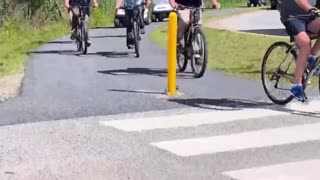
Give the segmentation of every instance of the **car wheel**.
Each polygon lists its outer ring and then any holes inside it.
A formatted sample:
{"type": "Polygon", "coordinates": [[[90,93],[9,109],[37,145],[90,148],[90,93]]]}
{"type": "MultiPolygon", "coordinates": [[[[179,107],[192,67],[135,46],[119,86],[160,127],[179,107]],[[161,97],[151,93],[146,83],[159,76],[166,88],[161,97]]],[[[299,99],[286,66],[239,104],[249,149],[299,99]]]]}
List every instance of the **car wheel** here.
{"type": "Polygon", "coordinates": [[[150,18],[148,18],[144,20],[145,24],[145,25],[149,25],[151,22],[150,18]]]}
{"type": "Polygon", "coordinates": [[[119,19],[115,19],[114,22],[114,27],[117,27],[115,28],[120,27],[120,23],[119,19]]]}
{"type": "Polygon", "coordinates": [[[151,16],[151,20],[152,22],[156,22],[156,17],[153,13],[151,16]]]}

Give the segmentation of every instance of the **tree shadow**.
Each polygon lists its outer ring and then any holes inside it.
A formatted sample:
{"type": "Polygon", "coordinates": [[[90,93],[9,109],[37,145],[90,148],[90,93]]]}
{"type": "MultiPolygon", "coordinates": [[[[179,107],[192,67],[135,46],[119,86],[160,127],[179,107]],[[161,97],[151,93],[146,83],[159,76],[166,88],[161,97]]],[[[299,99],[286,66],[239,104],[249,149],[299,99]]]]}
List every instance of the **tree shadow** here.
{"type": "Polygon", "coordinates": [[[63,40],[59,41],[48,41],[50,42],[44,41],[38,41],[35,43],[40,44],[45,44],[43,43],[50,44],[72,44],[73,42],[74,41],[67,40],[63,41],[63,40]]]}
{"type": "Polygon", "coordinates": [[[100,36],[93,36],[89,37],[94,39],[97,38],[126,38],[126,35],[104,35],[100,36]]]}
{"type": "Polygon", "coordinates": [[[46,50],[42,51],[35,51],[25,53],[29,55],[30,54],[52,54],[67,55],[78,55],[75,53],[79,53],[78,51],[74,50],[46,50]]]}
{"type": "MultiPolygon", "coordinates": [[[[133,75],[131,74],[140,75],[149,75],[161,77],[167,77],[167,69],[160,69],[142,68],[128,68],[126,69],[111,70],[103,71],[98,71],[98,73],[113,75],[133,75]]],[[[193,79],[193,76],[190,74],[177,74],[177,78],[186,79],[193,79]]]]}
{"type": "Polygon", "coordinates": [[[110,51],[106,51],[104,52],[99,52],[91,53],[87,53],[87,55],[92,55],[103,56],[109,58],[122,58],[129,57],[131,53],[132,54],[133,54],[135,53],[128,52],[124,52],[120,51],[122,52],[110,51]]]}
{"type": "Polygon", "coordinates": [[[260,108],[268,106],[273,105],[272,103],[261,102],[249,100],[239,99],[224,98],[220,99],[215,99],[199,98],[195,98],[193,99],[169,99],[168,101],[177,103],[190,106],[192,107],[208,109],[217,110],[237,110],[245,108],[260,108]]]}
{"type": "Polygon", "coordinates": [[[124,92],[135,93],[146,94],[150,94],[163,95],[166,93],[164,92],[155,91],[139,90],[128,90],[114,89],[110,89],[107,91],[118,92],[124,92]]]}
{"type": "Polygon", "coordinates": [[[116,29],[116,28],[112,26],[106,27],[101,27],[103,26],[99,27],[93,27],[89,29],[116,29]]]}
{"type": "Polygon", "coordinates": [[[277,105],[273,103],[264,102],[251,100],[240,99],[230,98],[212,99],[202,98],[186,99],[182,99],[176,98],[178,99],[168,99],[168,101],[173,102],[180,104],[187,105],[193,107],[206,109],[215,110],[220,110],[229,111],[240,110],[246,108],[260,108],[267,109],[275,111],[284,112],[296,115],[306,116],[307,117],[320,118],[320,112],[308,112],[296,110],[289,109],[284,106],[277,105]]]}
{"type": "Polygon", "coordinates": [[[283,28],[279,29],[263,29],[247,30],[241,30],[241,32],[245,32],[249,33],[260,34],[268,35],[279,36],[289,37],[285,29],[283,28]]]}

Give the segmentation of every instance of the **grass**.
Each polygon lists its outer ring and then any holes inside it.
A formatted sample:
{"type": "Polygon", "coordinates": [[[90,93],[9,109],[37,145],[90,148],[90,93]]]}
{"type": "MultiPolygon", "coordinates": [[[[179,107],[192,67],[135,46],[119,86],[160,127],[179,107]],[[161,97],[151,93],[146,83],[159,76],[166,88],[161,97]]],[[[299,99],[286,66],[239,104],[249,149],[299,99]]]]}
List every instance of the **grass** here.
{"type": "Polygon", "coordinates": [[[41,28],[36,28],[24,26],[19,26],[14,22],[11,23],[7,22],[1,30],[0,35],[1,42],[0,43],[0,47],[1,51],[0,56],[0,76],[18,73],[22,71],[25,60],[27,57],[29,52],[38,47],[44,42],[52,40],[65,34],[67,31],[66,25],[62,23],[51,25],[42,26],[41,28]]]}
{"type": "MultiPolygon", "coordinates": [[[[0,29],[0,50],[0,77],[2,76],[19,73],[23,71],[24,64],[30,52],[40,46],[44,43],[53,40],[69,33],[70,29],[69,24],[63,18],[60,22],[56,22],[49,24],[35,26],[31,26],[27,24],[20,23],[13,21],[6,21],[0,29]]],[[[105,13],[103,8],[93,10],[92,17],[90,23],[90,27],[103,26],[107,25],[111,23],[111,16],[105,13]]]]}
{"type": "MultiPolygon", "coordinates": [[[[235,75],[239,75],[251,79],[260,79],[260,72],[262,59],[266,50],[270,45],[276,41],[280,40],[287,41],[289,38],[282,38],[266,36],[246,34],[244,33],[231,32],[223,30],[212,29],[208,28],[204,28],[206,36],[208,47],[208,59],[209,57],[208,67],[212,69],[223,71],[229,74],[235,75]]],[[[163,47],[167,47],[167,31],[166,26],[162,26],[151,33],[151,39],[158,44],[163,47]]]]}

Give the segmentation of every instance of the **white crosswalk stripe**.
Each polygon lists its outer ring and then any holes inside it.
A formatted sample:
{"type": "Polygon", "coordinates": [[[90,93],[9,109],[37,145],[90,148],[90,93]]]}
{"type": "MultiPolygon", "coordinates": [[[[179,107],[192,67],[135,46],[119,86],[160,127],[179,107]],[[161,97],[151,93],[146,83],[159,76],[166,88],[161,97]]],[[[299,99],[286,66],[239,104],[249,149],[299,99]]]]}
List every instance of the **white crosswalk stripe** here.
{"type": "MultiPolygon", "coordinates": [[[[316,141],[320,141],[320,123],[316,122],[311,124],[294,125],[263,129],[244,131],[229,134],[190,138],[183,138],[171,139],[166,136],[166,140],[148,142],[151,146],[184,158],[204,155],[212,155],[218,153],[233,152],[251,149],[260,148],[281,147],[279,146],[316,141]]],[[[217,125],[225,123],[245,123],[246,120],[263,118],[264,119],[280,117],[287,117],[293,115],[287,112],[259,108],[244,108],[240,110],[225,110],[221,111],[215,110],[205,112],[180,114],[157,117],[152,117],[118,120],[100,121],[100,124],[127,132],[135,132],[139,133],[148,132],[155,130],[158,132],[162,130],[174,130],[178,128],[197,128],[200,126],[208,126],[217,125]]],[[[306,161],[294,162],[252,168],[228,171],[221,173],[225,175],[238,180],[299,180],[311,180],[320,179],[320,171],[316,171],[320,165],[320,158],[306,161]]],[[[295,103],[290,104],[287,108],[296,111],[300,111],[306,109],[313,112],[318,112],[320,101],[313,102],[308,105],[302,105],[295,103]]]]}
{"type": "Polygon", "coordinates": [[[309,160],[297,162],[286,163],[268,166],[246,169],[231,171],[223,172],[223,174],[236,179],[239,180],[316,180],[320,178],[320,173],[319,169],[320,165],[320,159],[315,159],[313,160],[309,160]]]}
{"type": "Polygon", "coordinates": [[[183,127],[189,127],[202,125],[223,123],[227,122],[245,120],[253,118],[259,118],[275,116],[284,115],[289,115],[289,113],[264,109],[241,109],[243,110],[211,111],[203,113],[192,113],[169,116],[155,117],[132,119],[121,120],[107,121],[101,121],[102,125],[109,126],[126,131],[140,131],[158,129],[174,128],[183,127]]]}

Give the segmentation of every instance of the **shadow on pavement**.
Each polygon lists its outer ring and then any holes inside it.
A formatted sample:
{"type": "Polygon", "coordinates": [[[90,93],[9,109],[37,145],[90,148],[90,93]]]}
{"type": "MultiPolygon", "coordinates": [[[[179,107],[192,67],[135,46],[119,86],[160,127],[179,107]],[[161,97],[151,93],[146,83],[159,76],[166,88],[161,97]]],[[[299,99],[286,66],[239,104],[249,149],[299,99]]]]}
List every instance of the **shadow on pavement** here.
{"type": "Polygon", "coordinates": [[[286,29],[257,29],[253,30],[241,30],[241,32],[253,33],[258,34],[264,34],[268,35],[281,36],[289,37],[286,31],[284,30],[286,29]]]}
{"type": "Polygon", "coordinates": [[[94,27],[89,29],[117,29],[114,27],[109,26],[111,27],[94,27]]]}
{"type": "MultiPolygon", "coordinates": [[[[142,68],[129,68],[125,69],[112,70],[104,71],[98,71],[98,73],[114,75],[126,75],[135,74],[140,75],[151,75],[161,77],[167,77],[167,70],[165,69],[160,69],[142,68]]],[[[178,74],[177,72],[177,78],[180,79],[193,79],[193,78],[192,74],[178,74]]]]}
{"type": "Polygon", "coordinates": [[[196,98],[192,99],[169,99],[168,101],[177,103],[190,106],[192,107],[208,109],[217,110],[238,110],[244,108],[261,108],[263,107],[272,105],[272,103],[261,102],[249,100],[239,99],[230,99],[228,98],[216,99],[196,98]]]}
{"type": "Polygon", "coordinates": [[[105,35],[101,36],[93,36],[89,37],[94,39],[95,38],[126,38],[126,35],[105,35]]]}
{"type": "Polygon", "coordinates": [[[52,41],[48,42],[44,41],[37,41],[38,44],[44,44],[42,43],[51,44],[72,44],[73,42],[74,41],[67,40],[65,41],[52,41]]]}
{"type": "Polygon", "coordinates": [[[238,110],[246,108],[261,108],[266,109],[283,112],[290,113],[296,115],[306,116],[307,117],[320,118],[320,113],[318,112],[308,112],[293,110],[289,109],[284,106],[276,105],[276,104],[258,101],[241,99],[226,98],[216,99],[199,98],[195,98],[193,99],[168,99],[168,101],[177,103],[190,106],[193,107],[206,109],[217,110],[222,110],[229,111],[238,110]]]}
{"type": "Polygon", "coordinates": [[[48,50],[46,51],[39,51],[27,52],[27,54],[53,54],[68,55],[78,55],[74,53],[78,53],[78,51],[74,50],[48,50]]]}
{"type": "Polygon", "coordinates": [[[139,90],[126,90],[114,89],[110,89],[107,91],[118,92],[123,92],[134,93],[149,94],[155,94],[162,95],[166,93],[164,92],[155,91],[139,90]]]}
{"type": "Polygon", "coordinates": [[[134,54],[130,52],[124,52],[120,51],[122,52],[110,51],[105,51],[107,52],[102,52],[88,53],[85,55],[97,55],[106,57],[111,58],[120,58],[129,57],[130,54],[134,54]]]}

